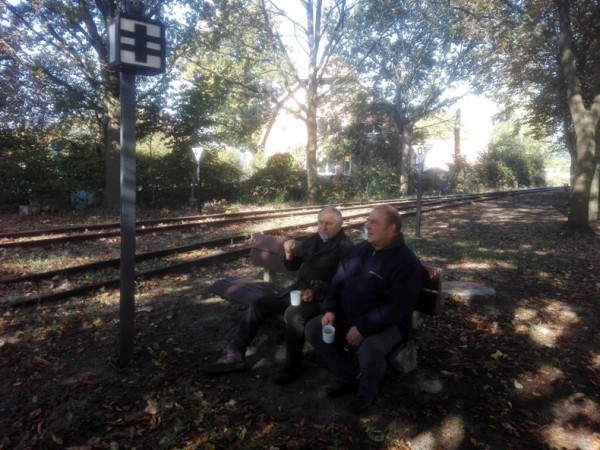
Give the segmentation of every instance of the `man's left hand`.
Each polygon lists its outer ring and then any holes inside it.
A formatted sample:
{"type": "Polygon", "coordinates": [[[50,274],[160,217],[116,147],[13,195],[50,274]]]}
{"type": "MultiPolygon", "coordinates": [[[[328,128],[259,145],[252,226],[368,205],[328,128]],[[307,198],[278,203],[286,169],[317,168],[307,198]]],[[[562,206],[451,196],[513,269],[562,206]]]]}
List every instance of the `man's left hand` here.
{"type": "Polygon", "coordinates": [[[364,339],[362,335],[359,331],[356,326],[352,326],[348,331],[346,335],[346,341],[351,345],[355,347],[358,347],[364,339]]]}

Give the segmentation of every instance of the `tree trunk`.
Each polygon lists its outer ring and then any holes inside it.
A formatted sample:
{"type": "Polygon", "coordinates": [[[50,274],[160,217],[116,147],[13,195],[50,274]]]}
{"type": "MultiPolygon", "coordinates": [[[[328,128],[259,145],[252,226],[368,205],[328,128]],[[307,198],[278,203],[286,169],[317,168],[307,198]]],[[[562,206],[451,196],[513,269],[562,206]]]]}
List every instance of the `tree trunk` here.
{"type": "Polygon", "coordinates": [[[569,154],[570,159],[569,174],[569,202],[570,202],[572,195],[575,176],[576,147],[575,143],[575,139],[572,121],[565,117],[563,121],[563,130],[565,138],[565,144],[569,154]]]}
{"type": "Polygon", "coordinates": [[[401,136],[401,157],[400,184],[401,194],[405,195],[408,194],[412,194],[415,192],[414,185],[411,180],[415,181],[411,175],[413,157],[412,156],[413,151],[411,146],[412,138],[412,128],[405,127],[401,136]]]}
{"type": "Polygon", "coordinates": [[[118,209],[120,204],[120,110],[119,87],[119,76],[118,72],[108,72],[105,77],[105,82],[106,90],[104,96],[103,102],[105,110],[103,127],[105,132],[104,141],[105,171],[105,186],[103,198],[103,207],[110,209],[118,209]]]}
{"type": "Polygon", "coordinates": [[[595,167],[590,192],[590,197],[588,209],[588,218],[590,222],[598,221],[598,213],[600,201],[600,125],[600,121],[596,123],[595,136],[595,167]]]}
{"type": "Polygon", "coordinates": [[[589,223],[589,214],[588,209],[590,198],[591,186],[596,166],[595,161],[595,151],[594,134],[595,124],[589,112],[584,110],[581,99],[573,98],[570,102],[571,114],[575,123],[576,141],[576,156],[574,180],[572,191],[571,206],[566,227],[571,232],[592,232],[589,223]]]}
{"type": "Polygon", "coordinates": [[[594,172],[592,183],[591,182],[590,199],[588,209],[588,218],[589,222],[593,222],[598,220],[598,214],[599,204],[600,196],[599,198],[600,184],[600,167],[596,161],[596,169],[594,172]]]}
{"type": "Polygon", "coordinates": [[[317,131],[317,122],[316,115],[317,109],[316,105],[312,105],[312,101],[309,99],[306,125],[307,127],[307,135],[306,156],[307,172],[308,202],[313,204],[318,202],[319,194],[318,172],[317,163],[317,146],[318,142],[317,131]]]}
{"type": "Polygon", "coordinates": [[[461,141],[461,110],[457,109],[455,117],[454,132],[454,167],[455,177],[457,177],[462,167],[461,141]]]}
{"type": "Polygon", "coordinates": [[[307,87],[306,110],[307,141],[306,148],[307,180],[307,198],[309,203],[317,203],[319,195],[319,190],[317,164],[317,150],[318,140],[317,131],[318,91],[317,58],[319,49],[321,34],[321,12],[322,4],[321,0],[317,0],[315,9],[313,11],[313,1],[307,1],[305,5],[307,16],[307,26],[309,50],[309,61],[307,87]]]}
{"type": "Polygon", "coordinates": [[[595,141],[595,133],[600,113],[600,95],[596,96],[590,110],[586,109],[581,91],[581,85],[577,72],[572,41],[572,34],[570,22],[570,5],[569,0],[555,0],[559,13],[560,32],[559,39],[560,62],[565,82],[566,96],[571,117],[573,121],[575,136],[575,152],[576,160],[574,166],[572,194],[568,219],[565,229],[570,233],[580,232],[587,233],[592,232],[589,222],[588,209],[592,182],[596,166],[595,155],[596,148],[595,141]]]}
{"type": "MultiPolygon", "coordinates": [[[[120,75],[118,71],[106,69],[108,55],[100,53],[100,57],[104,61],[104,68],[101,73],[102,81],[102,104],[104,108],[101,125],[104,132],[105,183],[103,198],[103,207],[110,209],[118,210],[120,206],[120,116],[121,111],[120,94],[120,75]]],[[[105,11],[106,25],[117,15],[117,2],[113,0],[103,0],[102,4],[105,11]]]]}
{"type": "Polygon", "coordinates": [[[411,154],[412,132],[413,125],[408,120],[402,106],[402,101],[400,89],[396,89],[396,94],[394,108],[394,119],[395,125],[399,138],[398,144],[399,158],[399,186],[401,194],[407,194],[413,191],[410,187],[411,154]]]}

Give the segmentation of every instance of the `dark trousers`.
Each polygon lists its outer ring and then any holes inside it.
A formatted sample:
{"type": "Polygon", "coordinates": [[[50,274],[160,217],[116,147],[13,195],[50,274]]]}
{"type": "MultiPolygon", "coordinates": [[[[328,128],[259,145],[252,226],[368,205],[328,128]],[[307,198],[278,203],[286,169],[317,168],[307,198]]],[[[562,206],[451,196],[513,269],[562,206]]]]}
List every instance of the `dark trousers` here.
{"type": "Polygon", "coordinates": [[[290,306],[289,293],[284,296],[277,298],[265,298],[255,301],[245,312],[234,332],[230,346],[243,354],[254,338],[263,322],[268,318],[284,314],[286,326],[285,338],[286,356],[285,368],[289,370],[300,370],[304,344],[304,331],[307,321],[321,312],[321,303],[302,303],[298,306],[290,306]]]}
{"type": "Polygon", "coordinates": [[[298,371],[301,369],[304,344],[305,340],[305,328],[308,321],[321,313],[321,303],[309,303],[303,302],[298,306],[290,306],[286,309],[284,317],[286,325],[285,339],[286,353],[285,369],[289,371],[298,371]]]}
{"type": "Polygon", "coordinates": [[[336,319],[334,325],[336,329],[335,340],[332,344],[324,343],[322,337],[321,314],[310,320],[306,326],[306,338],[326,363],[329,369],[340,383],[346,383],[358,378],[359,382],[358,393],[370,397],[375,396],[379,389],[379,385],[387,367],[386,357],[393,347],[403,339],[398,327],[394,325],[386,328],[379,333],[366,337],[357,349],[348,347],[345,336],[350,326],[341,319],[336,319]]]}

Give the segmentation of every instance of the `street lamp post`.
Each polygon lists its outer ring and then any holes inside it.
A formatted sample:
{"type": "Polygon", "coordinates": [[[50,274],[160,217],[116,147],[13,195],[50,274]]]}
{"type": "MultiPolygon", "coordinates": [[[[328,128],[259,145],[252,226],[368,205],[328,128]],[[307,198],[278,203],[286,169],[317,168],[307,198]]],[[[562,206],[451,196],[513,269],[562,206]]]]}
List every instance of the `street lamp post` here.
{"type": "Polygon", "coordinates": [[[192,149],[196,162],[196,190],[195,197],[197,205],[198,211],[200,213],[202,213],[201,187],[200,168],[200,162],[204,151],[204,147],[193,147],[192,149]]]}
{"type": "Polygon", "coordinates": [[[421,215],[422,198],[423,190],[423,180],[424,164],[427,153],[430,147],[421,145],[416,148],[416,162],[418,174],[417,193],[416,213],[415,224],[415,236],[420,237],[421,215]]]}

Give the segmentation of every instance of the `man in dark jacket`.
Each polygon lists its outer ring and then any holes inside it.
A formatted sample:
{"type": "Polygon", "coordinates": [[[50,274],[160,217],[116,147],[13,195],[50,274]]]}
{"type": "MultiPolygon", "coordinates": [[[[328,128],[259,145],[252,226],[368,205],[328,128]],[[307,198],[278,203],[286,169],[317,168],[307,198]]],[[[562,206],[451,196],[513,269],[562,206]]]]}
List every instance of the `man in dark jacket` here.
{"type": "Polygon", "coordinates": [[[286,361],[283,370],[275,377],[274,383],[285,384],[293,381],[302,374],[301,364],[304,341],[304,329],[307,321],[321,312],[321,305],[338,264],[341,259],[353,245],[342,229],[342,216],[339,210],[331,206],[326,206],[318,213],[318,231],[299,245],[293,240],[284,241],[284,265],[290,270],[298,270],[297,280],[284,296],[276,298],[263,298],[254,302],[247,310],[236,328],[232,340],[217,362],[205,368],[207,373],[214,374],[241,370],[245,369],[244,356],[247,346],[251,343],[265,319],[283,314],[286,324],[286,361]],[[289,290],[301,290],[301,304],[297,306],[290,306],[289,290]]]}
{"type": "Polygon", "coordinates": [[[306,327],[306,338],[326,362],[330,370],[338,378],[338,383],[327,389],[327,394],[333,398],[358,390],[356,397],[349,407],[351,411],[359,413],[366,411],[372,404],[386,367],[386,356],[395,345],[410,336],[413,309],[422,285],[422,269],[419,260],[406,245],[401,230],[401,218],[396,209],[388,205],[374,207],[367,220],[366,229],[366,241],[357,244],[339,265],[324,303],[324,314],[310,320],[306,327]],[[332,344],[324,343],[322,337],[322,326],[335,325],[335,339],[332,344]]]}

